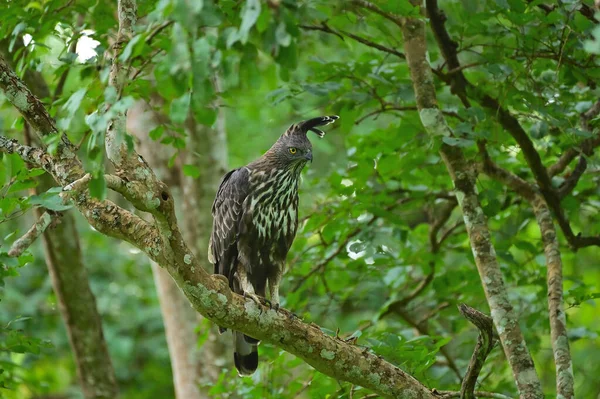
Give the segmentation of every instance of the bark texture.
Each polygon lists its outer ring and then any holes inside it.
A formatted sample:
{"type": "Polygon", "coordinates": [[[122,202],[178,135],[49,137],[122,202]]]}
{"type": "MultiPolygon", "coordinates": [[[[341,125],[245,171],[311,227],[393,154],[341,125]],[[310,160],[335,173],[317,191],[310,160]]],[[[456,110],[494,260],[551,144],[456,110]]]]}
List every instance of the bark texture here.
{"type": "Polygon", "coordinates": [[[494,347],[496,339],[493,327],[493,320],[488,316],[464,304],[459,304],[459,310],[464,317],[478,328],[479,332],[477,343],[470,361],[464,378],[461,385],[460,395],[461,399],[474,399],[478,396],[474,392],[478,377],[482,369],[487,357],[494,347]]]}
{"type": "MultiPolygon", "coordinates": [[[[104,337],[101,319],[96,306],[95,295],[92,293],[84,263],[74,216],[69,212],[63,213],[58,221],[58,214],[45,212],[41,208],[36,209],[39,220],[30,231],[35,229],[36,233],[29,235],[31,242],[42,233],[46,264],[51,278],[53,289],[57,298],[59,311],[64,322],[75,360],[77,373],[85,399],[106,399],[118,397],[118,388],[114,370],[104,337]]],[[[16,94],[16,98],[31,98],[37,102],[36,95],[42,98],[50,97],[48,86],[39,72],[28,70],[25,74],[26,81],[33,88],[34,92],[16,94]]],[[[47,114],[40,102],[37,106],[22,102],[20,105],[34,113],[42,111],[43,115],[32,115],[39,123],[36,127],[38,133],[51,134],[55,132],[54,122],[47,114]]],[[[4,70],[0,76],[0,80],[10,80],[10,64],[2,58],[3,53],[9,58],[4,42],[0,42],[0,70],[4,70]]],[[[42,192],[52,187],[54,182],[50,175],[40,176],[40,184],[37,189],[42,192]]],[[[61,154],[68,157],[73,154],[69,150],[70,144],[64,135],[61,154]]],[[[30,157],[41,156],[46,164],[50,157],[35,150],[29,152],[30,157]]],[[[26,140],[31,141],[26,129],[26,140]]]]}
{"type": "Polygon", "coordinates": [[[568,337],[566,325],[566,318],[563,308],[563,291],[562,262],[557,235],[550,209],[541,195],[537,195],[532,203],[542,238],[546,260],[547,274],[548,304],[552,346],[556,369],[556,385],[557,397],[561,399],[574,399],[574,378],[568,337]]]}
{"type": "MultiPolygon", "coordinates": [[[[158,295],[169,352],[172,369],[175,397],[179,399],[200,399],[208,397],[199,388],[199,381],[197,373],[198,359],[196,325],[196,313],[168,273],[155,263],[151,261],[153,275],[158,295]]],[[[150,105],[138,100],[128,112],[126,123],[127,131],[136,137],[139,142],[138,149],[140,153],[153,167],[160,178],[172,185],[178,183],[177,177],[167,167],[169,158],[173,151],[151,140],[148,133],[158,125],[160,116],[154,112],[150,105]]]]}
{"type": "Polygon", "coordinates": [[[196,356],[197,352],[197,342],[195,330],[196,322],[195,313],[189,302],[182,294],[179,288],[168,273],[155,263],[152,263],[152,269],[159,298],[165,331],[171,362],[176,398],[181,399],[208,398],[199,389],[197,370],[198,360],[196,356]]]}
{"type": "MultiPolygon", "coordinates": [[[[491,239],[486,218],[480,205],[476,189],[476,171],[469,165],[460,148],[442,144],[440,152],[453,181],[458,201],[461,208],[474,257],[494,322],[522,398],[543,398],[541,386],[530,354],[519,326],[517,317],[510,302],[491,239]]],[[[426,57],[427,51],[424,20],[408,17],[401,23],[404,39],[404,46],[422,123],[429,134],[435,137],[451,136],[452,132],[438,107],[431,69],[426,57]]],[[[414,5],[421,6],[420,1],[413,0],[414,5]]]]}
{"type": "Polygon", "coordinates": [[[114,371],[103,334],[101,319],[97,310],[95,298],[90,287],[87,273],[82,260],[82,255],[74,218],[71,213],[65,213],[60,224],[55,228],[44,233],[44,246],[46,261],[51,278],[54,291],[57,297],[59,308],[66,327],[76,363],[78,376],[85,398],[90,399],[110,399],[118,397],[118,389],[114,371]]]}
{"type": "Polygon", "coordinates": [[[13,243],[8,252],[8,256],[15,257],[21,256],[24,251],[49,227],[56,219],[57,215],[44,212],[40,214],[38,219],[26,233],[13,243]]]}
{"type": "Polygon", "coordinates": [[[492,161],[484,147],[480,145],[480,149],[483,154],[483,161],[482,170],[491,177],[501,182],[521,196],[531,204],[539,226],[546,260],[547,277],[548,304],[552,346],[556,369],[556,391],[559,398],[564,399],[574,398],[574,378],[565,315],[563,308],[563,291],[562,262],[559,244],[551,212],[544,198],[539,192],[535,186],[499,166],[492,161]]]}
{"type": "MultiPolygon", "coordinates": [[[[210,128],[196,123],[191,114],[186,123],[186,131],[188,135],[187,150],[184,155],[183,159],[185,163],[195,165],[200,171],[200,175],[197,179],[181,173],[180,182],[180,190],[182,192],[181,205],[182,212],[185,216],[183,223],[184,236],[190,244],[199,258],[204,260],[208,259],[208,244],[212,228],[212,218],[210,210],[222,177],[228,170],[228,159],[225,117],[224,110],[217,101],[218,114],[214,126],[210,128]]],[[[199,372],[202,383],[213,385],[218,380],[221,367],[227,365],[232,366],[231,356],[225,355],[232,352],[227,350],[231,342],[229,334],[223,335],[219,334],[217,327],[213,325],[205,332],[209,335],[201,350],[202,363],[199,372]]],[[[217,74],[214,78],[215,92],[220,92],[220,81],[217,74]]],[[[209,262],[204,263],[207,273],[213,273],[212,266],[209,262]]],[[[198,323],[204,318],[198,314],[198,323]]]]}

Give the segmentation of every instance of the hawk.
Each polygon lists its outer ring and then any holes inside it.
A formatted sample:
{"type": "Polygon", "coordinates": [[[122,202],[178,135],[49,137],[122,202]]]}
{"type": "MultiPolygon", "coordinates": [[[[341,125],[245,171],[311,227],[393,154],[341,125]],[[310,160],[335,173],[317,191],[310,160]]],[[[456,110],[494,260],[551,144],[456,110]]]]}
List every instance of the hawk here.
{"type": "MultiPolygon", "coordinates": [[[[312,147],[306,132],[311,131],[323,138],[324,132],[317,128],[334,122],[339,116],[322,116],[291,125],[266,153],[256,160],[243,167],[231,171],[224,176],[212,205],[213,227],[209,245],[209,261],[214,264],[214,273],[226,276],[233,291],[257,302],[265,301],[275,309],[279,309],[279,285],[284,269],[286,257],[295,237],[298,225],[298,188],[301,172],[308,161],[312,161],[312,147]],[[271,301],[266,300],[267,284],[271,301]]],[[[234,332],[234,363],[240,375],[250,375],[257,369],[258,361],[257,340],[238,332],[234,332]]]]}

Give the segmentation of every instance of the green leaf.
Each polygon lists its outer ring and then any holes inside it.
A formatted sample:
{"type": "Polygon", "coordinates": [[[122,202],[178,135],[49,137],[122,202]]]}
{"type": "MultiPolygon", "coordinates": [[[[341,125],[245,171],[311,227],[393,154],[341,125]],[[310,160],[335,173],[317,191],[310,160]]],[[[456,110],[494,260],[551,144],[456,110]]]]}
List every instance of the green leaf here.
{"type": "Polygon", "coordinates": [[[119,57],[120,62],[126,62],[130,57],[139,55],[144,45],[143,35],[136,35],[129,41],[123,51],[119,57]]]}
{"type": "Polygon", "coordinates": [[[39,195],[35,195],[31,196],[29,200],[30,204],[39,206],[50,210],[57,211],[64,211],[71,208],[73,206],[70,204],[65,204],[60,196],[62,189],[61,187],[54,187],[39,195]]]}
{"type": "Polygon", "coordinates": [[[238,31],[238,37],[242,44],[246,43],[248,39],[248,35],[251,28],[253,27],[261,13],[261,7],[260,0],[247,0],[242,10],[241,16],[242,20],[241,24],[238,31]]]}
{"type": "Polygon", "coordinates": [[[446,137],[446,136],[442,138],[443,142],[451,146],[456,146],[465,148],[470,147],[475,145],[475,141],[473,140],[465,139],[454,137],[446,137]]]}
{"type": "Polygon", "coordinates": [[[200,169],[196,166],[191,164],[185,164],[187,165],[183,165],[183,171],[185,175],[191,177],[195,179],[199,177],[201,173],[200,169]]]}
{"type": "Polygon", "coordinates": [[[194,109],[194,114],[196,122],[206,126],[212,126],[216,120],[217,116],[217,112],[214,109],[206,107],[203,107],[194,109]]]}
{"type": "Polygon", "coordinates": [[[65,109],[71,117],[80,109],[81,103],[87,92],[87,88],[81,88],[71,95],[67,101],[63,106],[63,109],[65,109]]]}
{"type": "Polygon", "coordinates": [[[187,93],[180,97],[176,99],[171,102],[170,111],[170,118],[172,122],[180,124],[184,123],[189,113],[190,101],[190,93],[187,93]]]}
{"type": "Polygon", "coordinates": [[[148,136],[152,139],[150,140],[156,141],[160,139],[164,133],[165,129],[164,126],[160,125],[151,130],[148,136]]]}
{"type": "Polygon", "coordinates": [[[102,200],[106,197],[106,184],[103,173],[99,173],[97,176],[93,176],[90,181],[89,186],[90,194],[95,198],[102,200]]]}

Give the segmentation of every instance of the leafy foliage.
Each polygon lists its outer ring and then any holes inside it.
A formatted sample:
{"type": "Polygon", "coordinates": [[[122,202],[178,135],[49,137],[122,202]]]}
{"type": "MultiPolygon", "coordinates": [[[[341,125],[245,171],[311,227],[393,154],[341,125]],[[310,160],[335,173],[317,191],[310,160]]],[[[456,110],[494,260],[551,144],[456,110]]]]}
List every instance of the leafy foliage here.
{"type": "MultiPolygon", "coordinates": [[[[105,189],[104,133],[111,116],[128,110],[140,98],[164,117],[148,135],[174,153],[168,166],[175,167],[186,144],[185,123],[191,114],[197,124],[213,126],[220,106],[226,113],[230,164],[237,167],[259,156],[291,122],[322,112],[339,114],[341,123],[315,144],[315,161],[307,171],[301,192],[302,226],[292,250],[282,291],[282,305],[343,339],[351,340],[410,372],[432,388],[456,390],[473,349],[476,333],[455,309],[461,301],[487,312],[485,299],[447,173],[437,151],[442,142],[462,148],[473,166],[480,160],[476,143],[483,139],[493,160],[520,177],[534,181],[522,153],[497,119],[474,98],[466,108],[442,77],[452,74],[431,34],[428,51],[440,106],[456,135],[435,141],[425,134],[416,110],[414,94],[398,28],[390,20],[348,2],[272,0],[210,1],[158,0],[138,3],[140,20],[118,60],[128,67],[130,80],[122,94],[107,86],[110,48],[116,32],[116,3],[78,1],[65,8],[62,1],[34,2],[15,0],[4,7],[0,35],[0,48],[29,86],[44,100],[60,128],[76,144],[93,179],[89,187],[97,198],[114,195],[105,189]],[[40,78],[48,84],[46,92],[34,83],[40,78]]],[[[597,136],[597,119],[586,130],[579,119],[598,100],[600,72],[597,59],[600,27],[577,0],[550,7],[543,3],[506,0],[440,1],[467,80],[516,116],[533,141],[546,167],[552,166],[567,149],[579,147],[584,139],[597,136]]],[[[24,398],[46,393],[65,393],[77,397],[75,370],[38,246],[16,260],[5,255],[10,246],[33,222],[32,206],[65,211],[55,189],[36,196],[27,195],[42,170],[29,168],[15,155],[3,155],[0,164],[0,232],[5,239],[0,252],[1,322],[4,326],[21,315],[32,318],[1,330],[0,356],[0,396],[24,398]]],[[[79,219],[88,268],[123,398],[170,397],[173,390],[158,304],[147,259],[131,247],[94,233],[79,219]]],[[[553,395],[554,375],[546,300],[545,261],[539,230],[530,207],[515,192],[481,175],[478,188],[503,273],[547,394],[553,395]]],[[[599,394],[589,380],[600,373],[600,327],[596,308],[599,295],[598,247],[572,252],[561,235],[568,322],[578,397],[590,397],[599,394]]],[[[252,378],[240,379],[230,367],[223,367],[218,382],[206,389],[213,397],[362,397],[369,392],[321,375],[296,358],[274,347],[260,346],[263,365],[252,378]]],[[[587,172],[561,204],[575,231],[591,236],[600,234],[598,156],[589,154],[587,172]]],[[[502,352],[493,351],[480,378],[481,389],[515,396],[514,382],[502,352]]],[[[24,122],[0,96],[0,133],[23,141],[24,122]]],[[[375,2],[386,12],[415,17],[418,11],[408,0],[375,2]]],[[[204,172],[194,164],[184,164],[183,174],[196,178],[204,172]]],[[[558,188],[573,172],[574,165],[552,178],[558,188]]],[[[56,146],[58,135],[44,145],[56,146]]]]}

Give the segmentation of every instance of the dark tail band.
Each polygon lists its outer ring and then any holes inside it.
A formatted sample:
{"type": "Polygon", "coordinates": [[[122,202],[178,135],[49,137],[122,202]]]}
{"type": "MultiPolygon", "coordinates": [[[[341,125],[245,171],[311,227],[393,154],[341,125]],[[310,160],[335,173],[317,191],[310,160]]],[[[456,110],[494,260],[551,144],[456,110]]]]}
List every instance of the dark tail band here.
{"type": "Polygon", "coordinates": [[[256,370],[258,366],[258,353],[257,344],[249,342],[246,338],[250,338],[239,332],[233,332],[234,342],[234,363],[236,368],[241,376],[247,376],[253,374],[256,370]]]}

